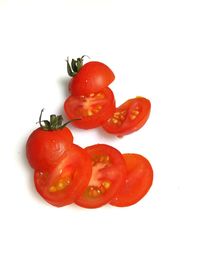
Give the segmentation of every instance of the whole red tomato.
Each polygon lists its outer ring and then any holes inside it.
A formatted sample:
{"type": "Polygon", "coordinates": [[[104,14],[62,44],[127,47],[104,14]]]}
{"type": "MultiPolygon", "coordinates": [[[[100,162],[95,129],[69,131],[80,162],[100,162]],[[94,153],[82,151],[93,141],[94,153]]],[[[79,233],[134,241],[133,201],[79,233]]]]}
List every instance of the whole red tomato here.
{"type": "Polygon", "coordinates": [[[108,87],[110,83],[112,83],[115,78],[114,74],[110,68],[106,65],[103,63],[96,61],[92,61],[85,64],[83,64],[83,57],[79,58],[76,60],[72,59],[71,64],[70,66],[70,64],[68,60],[67,59],[67,64],[68,74],[72,77],[73,77],[69,84],[69,89],[72,95],[78,96],[83,95],[88,95],[92,93],[96,93],[103,90],[103,89],[108,87]]]}
{"type": "Polygon", "coordinates": [[[41,118],[43,110],[42,109],[39,120],[40,127],[32,132],[27,141],[26,146],[26,155],[28,160],[31,167],[38,171],[42,171],[47,170],[51,168],[56,165],[63,156],[68,148],[73,142],[73,137],[71,131],[64,126],[68,123],[62,124],[63,120],[62,116],[50,115],[50,121],[44,120],[42,122],[41,118]]]}

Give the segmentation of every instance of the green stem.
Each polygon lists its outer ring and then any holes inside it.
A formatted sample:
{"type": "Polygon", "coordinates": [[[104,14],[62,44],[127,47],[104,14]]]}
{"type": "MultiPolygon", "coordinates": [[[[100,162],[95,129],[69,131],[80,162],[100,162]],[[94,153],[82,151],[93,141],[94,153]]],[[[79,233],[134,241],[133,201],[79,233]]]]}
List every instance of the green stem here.
{"type": "Polygon", "coordinates": [[[89,58],[87,55],[83,55],[82,57],[76,59],[72,59],[70,64],[69,59],[68,57],[67,60],[67,70],[68,74],[70,77],[74,77],[80,70],[84,64],[83,63],[84,57],[88,57],[89,58]]]}
{"type": "Polygon", "coordinates": [[[50,120],[42,120],[42,116],[44,109],[42,109],[40,113],[39,120],[40,127],[44,130],[49,131],[57,130],[62,129],[68,125],[70,123],[77,120],[81,120],[79,118],[73,119],[69,121],[68,121],[63,124],[63,119],[62,115],[58,115],[58,116],[54,114],[50,115],[50,120]]]}

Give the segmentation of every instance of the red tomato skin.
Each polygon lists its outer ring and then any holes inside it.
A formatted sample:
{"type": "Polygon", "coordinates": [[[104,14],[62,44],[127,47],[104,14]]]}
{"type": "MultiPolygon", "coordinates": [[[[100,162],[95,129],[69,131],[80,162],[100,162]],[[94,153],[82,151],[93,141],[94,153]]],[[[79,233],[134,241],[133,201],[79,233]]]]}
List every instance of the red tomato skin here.
{"type": "Polygon", "coordinates": [[[65,127],[66,128],[55,130],[44,130],[41,128],[34,130],[29,137],[26,144],[26,155],[29,163],[32,168],[38,171],[42,171],[47,170],[52,167],[56,165],[63,156],[65,152],[68,148],[73,142],[73,137],[71,131],[65,127]]]}
{"type": "Polygon", "coordinates": [[[48,171],[47,177],[44,176],[44,179],[39,178],[41,172],[35,171],[34,176],[34,181],[37,192],[41,195],[42,198],[50,204],[57,207],[62,207],[73,203],[77,197],[78,197],[83,193],[87,186],[91,176],[92,171],[92,167],[90,158],[84,149],[78,146],[73,144],[70,148],[65,154],[63,158],[59,162],[56,167],[52,168],[48,171]],[[59,193],[56,195],[49,193],[48,189],[55,179],[55,177],[59,177],[61,170],[65,169],[66,166],[69,166],[69,168],[74,169],[74,173],[72,183],[68,186],[67,191],[62,194],[59,193]]]}
{"type": "Polygon", "coordinates": [[[122,185],[116,193],[114,197],[111,201],[110,204],[114,206],[121,207],[125,207],[130,206],[136,203],[142,199],[147,193],[151,187],[153,182],[153,170],[151,165],[149,161],[144,157],[138,154],[123,154],[123,156],[125,160],[127,171],[127,177],[123,184],[122,185]]]}
{"type": "Polygon", "coordinates": [[[118,189],[119,189],[124,182],[127,172],[125,162],[123,157],[121,153],[116,149],[108,145],[102,144],[97,144],[85,148],[85,149],[92,160],[92,156],[99,154],[109,155],[109,156],[111,160],[111,165],[113,166],[110,166],[101,171],[103,176],[107,177],[108,179],[112,181],[111,187],[110,187],[106,193],[102,195],[95,199],[91,199],[91,198],[85,196],[85,192],[80,195],[80,197],[75,200],[75,203],[79,206],[83,207],[84,208],[98,208],[110,202],[113,197],[118,189]]]}
{"type": "Polygon", "coordinates": [[[92,116],[84,117],[80,114],[79,115],[77,107],[81,105],[82,101],[82,96],[74,96],[72,95],[67,98],[64,104],[64,109],[68,119],[73,120],[74,118],[78,118],[81,120],[76,120],[72,121],[72,124],[77,127],[83,129],[90,129],[99,127],[103,125],[112,115],[116,108],[115,105],[115,100],[114,95],[111,89],[109,88],[104,89],[106,90],[101,91],[99,91],[105,95],[105,100],[102,101],[103,105],[103,107],[96,115],[92,116]]]}
{"type": "Polygon", "coordinates": [[[112,83],[115,78],[114,74],[110,68],[106,65],[103,63],[96,61],[91,61],[82,66],[78,73],[72,78],[69,84],[69,89],[72,95],[76,96],[85,95],[92,93],[95,93],[102,90],[112,83]]]}
{"type": "Polygon", "coordinates": [[[135,120],[131,121],[129,118],[124,121],[120,127],[116,124],[117,125],[110,124],[108,120],[103,126],[103,129],[108,133],[117,135],[117,137],[122,137],[126,135],[130,134],[142,128],[147,121],[149,117],[151,109],[151,103],[148,99],[141,97],[136,97],[138,98],[130,99],[128,100],[116,109],[115,112],[117,112],[123,110],[129,110],[131,106],[137,105],[141,108],[141,112],[135,120]]]}

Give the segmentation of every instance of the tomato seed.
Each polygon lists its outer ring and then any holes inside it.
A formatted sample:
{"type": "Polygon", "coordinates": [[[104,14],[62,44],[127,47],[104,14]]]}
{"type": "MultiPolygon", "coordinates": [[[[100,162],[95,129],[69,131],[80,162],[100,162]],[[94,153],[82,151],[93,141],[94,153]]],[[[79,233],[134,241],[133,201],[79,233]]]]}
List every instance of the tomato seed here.
{"type": "Polygon", "coordinates": [[[53,192],[52,193],[57,191],[57,188],[55,186],[51,186],[49,189],[49,192],[53,192]]]}
{"type": "Polygon", "coordinates": [[[105,181],[101,184],[103,185],[105,189],[108,189],[110,186],[111,185],[109,181],[105,181]]]}

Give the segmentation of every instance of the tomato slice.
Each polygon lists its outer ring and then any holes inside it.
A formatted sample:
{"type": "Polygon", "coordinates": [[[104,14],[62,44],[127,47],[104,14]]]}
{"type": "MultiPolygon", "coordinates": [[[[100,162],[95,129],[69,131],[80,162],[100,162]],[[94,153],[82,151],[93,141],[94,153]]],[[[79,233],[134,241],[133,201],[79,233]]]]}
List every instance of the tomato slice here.
{"type": "Polygon", "coordinates": [[[35,171],[34,178],[35,185],[38,192],[46,201],[55,206],[59,207],[73,203],[76,198],[84,191],[87,186],[91,176],[92,170],[92,166],[90,158],[85,150],[76,145],[72,145],[69,150],[65,153],[65,157],[61,160],[57,166],[50,171],[35,171]]]}
{"type": "Polygon", "coordinates": [[[129,134],[140,129],[146,122],[147,121],[150,114],[151,104],[149,100],[145,98],[141,97],[137,97],[137,98],[127,100],[127,101],[117,108],[111,118],[109,118],[107,122],[103,125],[104,130],[108,132],[109,133],[117,135],[119,137],[129,134]]]}
{"type": "Polygon", "coordinates": [[[107,145],[101,144],[90,146],[85,149],[90,157],[93,165],[92,170],[92,175],[87,187],[84,193],[78,198],[75,201],[76,204],[82,207],[89,208],[97,208],[109,202],[113,197],[123,182],[126,176],[126,168],[125,163],[123,157],[119,151],[112,147],[107,145]]]}
{"type": "Polygon", "coordinates": [[[120,188],[115,195],[115,196],[110,203],[110,204],[114,206],[123,207],[132,205],[136,203],[144,197],[149,190],[152,184],[153,180],[153,170],[150,163],[149,162],[146,158],[140,155],[136,154],[123,154],[125,161],[128,173],[124,183],[120,188]]]}
{"type": "Polygon", "coordinates": [[[114,73],[112,71],[108,66],[103,63],[95,61],[91,61],[83,65],[79,71],[72,79],[69,85],[69,89],[72,95],[80,96],[81,95],[87,95],[91,93],[96,93],[100,91],[104,88],[108,87],[111,82],[115,79],[114,73]]]}
{"type": "Polygon", "coordinates": [[[64,109],[68,118],[71,120],[75,118],[79,118],[81,120],[76,120],[71,123],[80,128],[86,129],[95,128],[100,126],[107,121],[107,120],[113,113],[115,109],[115,101],[113,93],[111,89],[107,88],[106,89],[97,93],[92,93],[86,96],[85,95],[79,96],[71,96],[65,101],[64,105],[64,109]]]}

